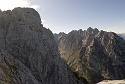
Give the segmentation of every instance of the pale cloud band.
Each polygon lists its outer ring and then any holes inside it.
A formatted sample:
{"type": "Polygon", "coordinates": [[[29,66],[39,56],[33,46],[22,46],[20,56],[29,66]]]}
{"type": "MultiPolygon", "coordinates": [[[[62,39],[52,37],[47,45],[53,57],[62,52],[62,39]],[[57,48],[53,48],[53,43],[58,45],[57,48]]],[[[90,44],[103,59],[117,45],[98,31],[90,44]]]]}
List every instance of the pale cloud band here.
{"type": "Polygon", "coordinates": [[[37,10],[40,6],[36,4],[33,4],[29,1],[31,0],[0,0],[0,8],[2,11],[7,10],[11,10],[15,8],[16,7],[29,7],[33,8],[37,10]]]}

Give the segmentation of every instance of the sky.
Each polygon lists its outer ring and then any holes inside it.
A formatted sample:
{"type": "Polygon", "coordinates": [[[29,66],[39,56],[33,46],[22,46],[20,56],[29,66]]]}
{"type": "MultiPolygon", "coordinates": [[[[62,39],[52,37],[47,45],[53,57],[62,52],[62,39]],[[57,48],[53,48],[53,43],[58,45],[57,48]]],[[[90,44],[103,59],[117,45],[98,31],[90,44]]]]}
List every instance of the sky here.
{"type": "Polygon", "coordinates": [[[0,9],[2,10],[6,10],[11,9],[11,10],[16,7],[31,7],[37,10],[39,13],[41,17],[42,23],[44,26],[44,27],[48,28],[54,33],[64,32],[67,33],[71,31],[72,30],[76,30],[80,29],[85,30],[89,27],[96,28],[100,29],[98,30],[110,31],[118,33],[125,33],[125,0],[0,0],[0,9]]]}

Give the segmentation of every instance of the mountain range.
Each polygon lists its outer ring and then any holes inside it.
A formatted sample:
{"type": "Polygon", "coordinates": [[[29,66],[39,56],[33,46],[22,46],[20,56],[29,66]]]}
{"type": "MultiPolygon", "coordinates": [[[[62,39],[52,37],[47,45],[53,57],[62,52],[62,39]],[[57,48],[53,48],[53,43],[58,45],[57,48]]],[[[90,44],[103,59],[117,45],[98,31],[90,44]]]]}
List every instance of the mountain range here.
{"type": "Polygon", "coordinates": [[[63,33],[55,34],[55,39],[58,45],[59,51],[61,55],[61,58],[65,60],[73,72],[79,76],[79,77],[84,78],[90,83],[96,83],[105,79],[110,79],[112,80],[117,79],[121,79],[125,78],[125,40],[117,35],[116,33],[112,32],[108,32],[101,30],[100,32],[97,28],[93,29],[90,26],[88,29],[83,31],[82,29],[78,30],[74,30],[70,32],[67,34],[63,33]]]}
{"type": "Polygon", "coordinates": [[[58,34],[53,34],[50,29],[43,27],[40,16],[37,11],[31,8],[22,8],[18,7],[12,10],[2,11],[0,9],[0,84],[94,84],[106,79],[107,80],[125,79],[125,41],[122,37],[121,35],[117,35],[116,33],[112,32],[107,32],[102,30],[100,31],[96,28],[94,29],[90,27],[86,30],[78,29],[80,30],[74,30],[66,34],[62,32],[58,34]]]}

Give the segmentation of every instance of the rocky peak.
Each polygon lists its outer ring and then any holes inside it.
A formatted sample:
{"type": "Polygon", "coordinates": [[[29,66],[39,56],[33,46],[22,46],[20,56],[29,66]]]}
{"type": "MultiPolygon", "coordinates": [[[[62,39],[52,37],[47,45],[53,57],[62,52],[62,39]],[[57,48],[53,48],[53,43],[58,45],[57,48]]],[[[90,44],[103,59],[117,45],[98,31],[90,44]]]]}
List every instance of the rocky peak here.
{"type": "Polygon", "coordinates": [[[90,34],[93,30],[93,28],[89,27],[87,30],[87,32],[90,32],[90,34]]]}
{"type": "MultiPolygon", "coordinates": [[[[125,68],[122,67],[125,67],[125,50],[125,41],[115,33],[111,32],[107,32],[102,30],[100,32],[97,28],[93,29],[90,26],[87,30],[83,31],[81,29],[77,31],[71,32],[66,35],[65,34],[65,38],[58,39],[58,47],[62,58],[66,60],[67,62],[67,63],[72,70],[72,71],[77,73],[79,77],[85,78],[85,79],[91,83],[96,83],[104,79],[120,79],[125,78],[125,68]],[[80,36],[79,34],[80,32],[80,36]]],[[[58,38],[57,36],[56,38],[58,38]]]]}
{"type": "Polygon", "coordinates": [[[41,25],[41,19],[39,14],[38,13],[38,12],[31,8],[16,8],[12,10],[12,16],[16,17],[15,20],[18,21],[28,21],[34,23],[40,23],[41,25]]]}
{"type": "Polygon", "coordinates": [[[95,32],[99,32],[99,31],[96,27],[94,30],[95,32]]]}
{"type": "Polygon", "coordinates": [[[20,8],[16,8],[11,11],[10,10],[6,11],[0,12],[0,84],[6,83],[9,84],[83,84],[83,82],[74,76],[74,75],[70,70],[67,65],[60,57],[57,46],[55,42],[54,37],[52,33],[49,29],[47,29],[42,26],[40,17],[38,13],[38,12],[31,8],[22,8],[18,7],[20,8]]]}

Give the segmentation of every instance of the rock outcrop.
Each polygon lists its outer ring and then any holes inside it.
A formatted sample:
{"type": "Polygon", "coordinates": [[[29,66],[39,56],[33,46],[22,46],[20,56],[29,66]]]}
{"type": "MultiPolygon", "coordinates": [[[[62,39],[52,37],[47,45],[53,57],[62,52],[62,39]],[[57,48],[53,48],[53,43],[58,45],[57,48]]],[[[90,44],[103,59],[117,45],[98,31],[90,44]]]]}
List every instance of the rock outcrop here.
{"type": "Polygon", "coordinates": [[[39,14],[34,9],[30,8],[14,8],[16,9],[5,11],[0,11],[0,84],[83,84],[83,82],[77,79],[67,66],[67,65],[60,57],[57,46],[55,42],[54,37],[52,33],[49,29],[44,28],[42,24],[41,25],[41,20],[39,14]]]}
{"type": "Polygon", "coordinates": [[[116,34],[112,32],[100,31],[97,28],[93,29],[90,26],[87,30],[83,31],[81,29],[77,31],[78,30],[74,30],[70,32],[67,34],[63,33],[55,34],[55,39],[58,45],[59,50],[62,58],[65,59],[65,60],[74,73],[78,75],[78,77],[84,78],[91,83],[96,83],[104,79],[121,79],[125,78],[125,41],[120,37],[116,34]]]}

